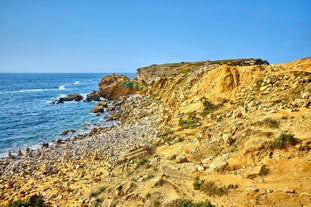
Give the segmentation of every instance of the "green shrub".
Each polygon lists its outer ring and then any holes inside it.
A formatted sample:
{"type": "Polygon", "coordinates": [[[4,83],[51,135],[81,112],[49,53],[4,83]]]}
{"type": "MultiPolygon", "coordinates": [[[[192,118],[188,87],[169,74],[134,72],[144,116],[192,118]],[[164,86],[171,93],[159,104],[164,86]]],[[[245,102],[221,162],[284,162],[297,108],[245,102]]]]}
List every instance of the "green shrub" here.
{"type": "Polygon", "coordinates": [[[136,163],[136,167],[139,167],[144,165],[148,163],[149,161],[145,158],[143,158],[136,163]]]}
{"type": "Polygon", "coordinates": [[[104,187],[99,187],[97,190],[97,191],[91,193],[90,196],[91,197],[96,197],[100,194],[104,192],[106,188],[104,187]]]}
{"type": "Polygon", "coordinates": [[[206,116],[214,111],[214,109],[208,109],[204,110],[201,114],[202,116],[206,116]]]}
{"type": "Polygon", "coordinates": [[[269,168],[265,165],[264,164],[261,168],[259,173],[258,174],[258,175],[263,176],[267,175],[267,173],[268,175],[270,171],[269,168]]]}
{"type": "Polygon", "coordinates": [[[187,74],[192,70],[188,68],[189,69],[185,69],[180,72],[183,74],[187,74]]]}
{"type": "Polygon", "coordinates": [[[42,207],[47,206],[44,203],[44,201],[40,195],[35,195],[31,196],[28,200],[19,200],[11,202],[6,206],[8,207],[42,207]]]}
{"type": "Polygon", "coordinates": [[[160,202],[159,201],[155,201],[154,205],[152,206],[155,207],[160,207],[160,202]]]}
{"type": "Polygon", "coordinates": [[[210,181],[205,181],[201,183],[201,188],[199,189],[207,194],[207,195],[212,196],[222,196],[228,193],[228,190],[224,187],[219,187],[214,183],[216,182],[210,181]]]}
{"type": "Polygon", "coordinates": [[[123,82],[119,82],[118,85],[124,87],[129,88],[133,90],[142,90],[146,88],[146,86],[144,85],[142,85],[136,82],[130,81],[125,81],[123,82]]]}
{"type": "Polygon", "coordinates": [[[161,177],[155,184],[155,186],[162,186],[164,183],[164,181],[161,177]]]}
{"type": "Polygon", "coordinates": [[[196,115],[194,114],[190,114],[188,117],[188,119],[179,121],[179,126],[181,126],[187,129],[191,129],[196,127],[197,126],[196,115]]]}
{"type": "Polygon", "coordinates": [[[297,143],[297,139],[295,138],[293,134],[289,133],[282,133],[279,137],[275,139],[275,140],[271,145],[272,148],[280,148],[278,149],[284,148],[287,144],[294,145],[297,143]]]}
{"type": "Polygon", "coordinates": [[[187,199],[185,199],[181,201],[177,204],[177,207],[213,207],[213,205],[208,201],[203,202],[199,203],[194,203],[191,201],[187,199]]]}
{"type": "Polygon", "coordinates": [[[201,187],[201,183],[199,177],[196,177],[194,180],[193,186],[194,190],[199,190],[201,187]]]}
{"type": "Polygon", "coordinates": [[[279,128],[279,122],[275,120],[270,118],[267,118],[262,121],[259,121],[258,124],[261,125],[265,125],[271,128],[279,128]]]}

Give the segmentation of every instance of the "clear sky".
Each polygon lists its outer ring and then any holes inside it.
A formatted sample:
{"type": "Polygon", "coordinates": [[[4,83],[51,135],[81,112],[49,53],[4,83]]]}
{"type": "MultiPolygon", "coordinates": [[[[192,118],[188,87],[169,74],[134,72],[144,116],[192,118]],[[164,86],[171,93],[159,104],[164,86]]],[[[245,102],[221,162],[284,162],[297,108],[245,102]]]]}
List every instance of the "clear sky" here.
{"type": "Polygon", "coordinates": [[[138,67],[169,62],[194,61],[249,57],[261,58],[266,59],[271,63],[281,63],[304,57],[311,56],[311,0],[144,0],[0,0],[0,72],[135,72],[138,67]]]}

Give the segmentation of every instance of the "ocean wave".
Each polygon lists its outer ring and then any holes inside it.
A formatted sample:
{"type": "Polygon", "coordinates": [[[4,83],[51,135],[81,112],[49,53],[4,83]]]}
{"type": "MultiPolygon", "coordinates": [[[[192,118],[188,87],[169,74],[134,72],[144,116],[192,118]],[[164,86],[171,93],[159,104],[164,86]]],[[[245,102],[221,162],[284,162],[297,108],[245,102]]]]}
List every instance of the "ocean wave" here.
{"type": "Polygon", "coordinates": [[[76,81],[75,83],[74,81],[74,85],[76,85],[80,83],[80,81],[76,81]]]}
{"type": "Polygon", "coordinates": [[[8,94],[23,93],[39,92],[48,91],[64,90],[66,90],[66,86],[68,85],[62,85],[57,88],[41,89],[25,89],[10,91],[0,91],[0,94],[8,94]]]}
{"type": "Polygon", "coordinates": [[[59,89],[24,89],[24,90],[8,91],[4,91],[0,92],[0,94],[7,94],[22,93],[37,92],[50,91],[57,90],[59,89]]]}

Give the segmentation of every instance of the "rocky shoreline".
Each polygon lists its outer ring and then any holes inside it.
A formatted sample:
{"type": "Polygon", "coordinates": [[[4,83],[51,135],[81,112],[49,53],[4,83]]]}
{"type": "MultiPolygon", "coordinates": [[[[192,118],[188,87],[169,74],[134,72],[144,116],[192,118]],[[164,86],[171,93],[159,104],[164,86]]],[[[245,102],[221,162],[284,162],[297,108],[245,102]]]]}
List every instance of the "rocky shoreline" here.
{"type": "MultiPolygon", "coordinates": [[[[116,165],[121,154],[127,151],[152,146],[156,140],[156,136],[159,132],[158,125],[161,108],[160,103],[145,96],[135,94],[127,96],[115,101],[117,109],[112,115],[111,119],[119,122],[109,127],[99,128],[94,128],[88,133],[83,135],[71,137],[63,140],[56,140],[54,144],[42,144],[40,149],[34,150],[27,149],[23,152],[0,159],[0,201],[0,205],[6,203],[39,193],[47,203],[54,206],[59,206],[70,204],[80,206],[89,202],[88,196],[81,198],[82,193],[79,188],[72,188],[71,183],[75,186],[86,185],[90,188],[93,182],[99,179],[102,173],[107,173],[108,176],[113,176],[111,171],[116,165]],[[68,164],[72,167],[75,172],[69,171],[68,164]],[[89,173],[93,174],[89,178],[85,174],[89,173]],[[102,166],[97,169],[97,165],[102,166]],[[76,178],[86,178],[78,180],[76,178]]],[[[83,192],[84,197],[90,193],[83,192]]]]}
{"type": "Polygon", "coordinates": [[[311,124],[311,57],[277,65],[269,65],[264,61],[251,60],[247,59],[154,65],[138,69],[137,79],[132,80],[115,75],[103,77],[99,85],[99,91],[93,93],[94,97],[105,97],[107,101],[98,103],[93,112],[110,111],[107,120],[116,123],[114,126],[94,128],[87,134],[57,141],[51,146],[45,144],[38,150],[19,153],[0,160],[0,206],[18,199],[42,197],[46,206],[78,206],[145,207],[216,206],[310,206],[311,200],[310,175],[311,124]]]}

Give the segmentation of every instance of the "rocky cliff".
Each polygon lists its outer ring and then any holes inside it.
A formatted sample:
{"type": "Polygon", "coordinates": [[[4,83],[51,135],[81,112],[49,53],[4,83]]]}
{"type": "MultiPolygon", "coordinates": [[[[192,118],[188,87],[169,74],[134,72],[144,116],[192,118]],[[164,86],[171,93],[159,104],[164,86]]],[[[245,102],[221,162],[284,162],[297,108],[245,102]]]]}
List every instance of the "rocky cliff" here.
{"type": "Polygon", "coordinates": [[[214,62],[180,63],[174,64],[154,65],[138,69],[137,74],[138,79],[148,84],[147,95],[162,103],[164,109],[159,111],[160,119],[158,126],[160,131],[151,144],[155,149],[146,156],[121,163],[114,169],[115,181],[118,185],[114,197],[109,191],[98,196],[104,203],[110,203],[105,197],[113,196],[115,200],[108,205],[125,206],[174,206],[209,205],[207,200],[216,206],[308,206],[311,201],[311,189],[309,184],[311,171],[310,163],[311,135],[311,57],[287,63],[270,65],[265,61],[255,61],[250,64],[234,60],[214,62]]]}

